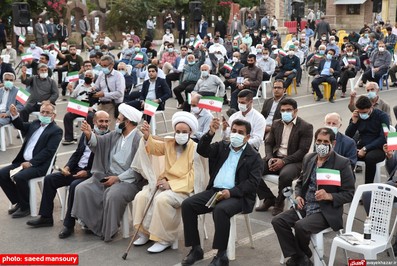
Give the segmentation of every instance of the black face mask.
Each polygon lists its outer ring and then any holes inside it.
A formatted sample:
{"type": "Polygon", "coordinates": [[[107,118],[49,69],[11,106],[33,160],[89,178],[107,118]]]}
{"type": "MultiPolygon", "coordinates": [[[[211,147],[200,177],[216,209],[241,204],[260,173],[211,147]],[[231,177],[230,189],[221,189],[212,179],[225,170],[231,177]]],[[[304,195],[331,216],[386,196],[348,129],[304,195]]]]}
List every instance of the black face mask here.
{"type": "Polygon", "coordinates": [[[254,67],[255,64],[253,63],[248,63],[248,65],[247,63],[248,67],[251,67],[249,68],[254,67]]]}
{"type": "Polygon", "coordinates": [[[91,63],[93,66],[94,67],[98,64],[94,61],[91,61],[91,63]]]}
{"type": "Polygon", "coordinates": [[[92,82],[92,78],[88,77],[84,77],[84,82],[87,84],[91,84],[92,82]]]}

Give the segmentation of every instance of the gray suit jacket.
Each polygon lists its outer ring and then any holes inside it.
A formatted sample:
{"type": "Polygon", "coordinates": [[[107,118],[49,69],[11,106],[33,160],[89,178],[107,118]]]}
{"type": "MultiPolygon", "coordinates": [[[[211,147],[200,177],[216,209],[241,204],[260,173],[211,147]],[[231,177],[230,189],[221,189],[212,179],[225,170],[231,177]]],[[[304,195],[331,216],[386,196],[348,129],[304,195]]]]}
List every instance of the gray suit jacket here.
{"type": "Polygon", "coordinates": [[[87,31],[90,31],[91,30],[89,21],[87,21],[87,29],[85,23],[85,22],[83,19],[79,21],[79,30],[81,34],[85,35],[87,31]]]}
{"type": "MultiPolygon", "coordinates": [[[[17,107],[18,112],[22,110],[24,107],[20,102],[16,100],[16,96],[18,91],[18,88],[14,86],[13,87],[12,89],[11,89],[7,99],[6,110],[6,114],[9,115],[10,115],[9,110],[10,105],[13,104],[17,107]]],[[[5,92],[3,88],[1,91],[0,89],[0,103],[2,103],[2,100],[4,92],[5,92]]]]}
{"type": "Polygon", "coordinates": [[[240,20],[237,20],[237,27],[235,27],[235,22],[233,19],[230,25],[230,30],[229,32],[232,36],[235,30],[236,31],[237,31],[241,33],[242,32],[242,28],[240,20]]]}
{"type": "Polygon", "coordinates": [[[45,24],[44,23],[37,23],[35,24],[36,38],[41,38],[45,37],[42,35],[47,34],[48,34],[48,32],[45,24]],[[40,25],[42,24],[42,26],[40,25]]]}

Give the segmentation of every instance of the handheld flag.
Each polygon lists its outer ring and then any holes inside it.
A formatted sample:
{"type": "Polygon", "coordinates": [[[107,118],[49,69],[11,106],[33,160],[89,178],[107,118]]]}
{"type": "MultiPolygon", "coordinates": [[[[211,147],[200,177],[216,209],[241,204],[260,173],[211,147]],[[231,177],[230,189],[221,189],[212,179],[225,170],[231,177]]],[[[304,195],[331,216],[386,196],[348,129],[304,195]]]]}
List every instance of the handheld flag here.
{"type": "Polygon", "coordinates": [[[397,132],[389,132],[387,138],[387,145],[388,151],[392,151],[397,150],[397,132]]]}
{"type": "Polygon", "coordinates": [[[34,59],[32,54],[30,53],[25,53],[21,55],[22,62],[23,61],[29,61],[34,59]]]}
{"type": "Polygon", "coordinates": [[[24,105],[27,101],[30,95],[30,93],[24,89],[23,88],[19,88],[19,89],[16,96],[16,100],[17,100],[24,105]]]}
{"type": "Polygon", "coordinates": [[[24,44],[24,43],[26,39],[27,38],[23,35],[20,35],[18,39],[18,42],[22,44],[24,44]]]}
{"type": "Polygon", "coordinates": [[[280,48],[279,50],[278,48],[278,53],[283,56],[287,56],[287,54],[284,50],[280,48]]]}
{"type": "Polygon", "coordinates": [[[202,40],[200,39],[196,39],[193,44],[193,46],[196,50],[197,49],[201,46],[199,45],[202,45],[202,40]]]}
{"type": "Polygon", "coordinates": [[[341,186],[341,182],[340,171],[338,170],[323,168],[318,168],[316,171],[317,186],[322,185],[341,186]]]}
{"type": "Polygon", "coordinates": [[[159,104],[156,103],[150,100],[146,99],[145,102],[144,107],[144,111],[143,113],[147,115],[152,116],[154,115],[159,105],[159,104]]]}
{"type": "Polygon", "coordinates": [[[78,71],[74,71],[76,72],[69,72],[67,76],[67,81],[70,82],[74,82],[79,80],[79,76],[78,71]]]}
{"type": "Polygon", "coordinates": [[[197,107],[207,109],[217,112],[221,112],[222,110],[223,102],[223,98],[219,97],[211,96],[203,96],[200,100],[197,107]]]}
{"type": "Polygon", "coordinates": [[[88,113],[89,105],[89,103],[84,102],[76,100],[72,98],[70,98],[68,103],[67,110],[68,112],[76,114],[82,116],[87,117],[88,113]]]}
{"type": "Polygon", "coordinates": [[[140,61],[143,61],[143,53],[139,52],[135,55],[134,60],[140,61]]]}
{"type": "Polygon", "coordinates": [[[232,71],[233,67],[231,63],[226,63],[222,66],[228,71],[232,71]]]}
{"type": "Polygon", "coordinates": [[[382,123],[382,127],[385,137],[387,137],[389,133],[389,127],[384,123],[382,123]]]}

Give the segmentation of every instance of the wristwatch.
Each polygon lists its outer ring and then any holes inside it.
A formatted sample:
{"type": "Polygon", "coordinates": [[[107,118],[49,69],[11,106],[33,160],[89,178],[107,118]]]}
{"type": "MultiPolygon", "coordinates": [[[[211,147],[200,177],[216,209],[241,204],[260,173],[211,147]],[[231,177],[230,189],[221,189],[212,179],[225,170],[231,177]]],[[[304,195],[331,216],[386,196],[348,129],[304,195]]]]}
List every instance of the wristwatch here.
{"type": "Polygon", "coordinates": [[[367,148],[365,146],[362,148],[364,152],[367,152],[367,148]]]}

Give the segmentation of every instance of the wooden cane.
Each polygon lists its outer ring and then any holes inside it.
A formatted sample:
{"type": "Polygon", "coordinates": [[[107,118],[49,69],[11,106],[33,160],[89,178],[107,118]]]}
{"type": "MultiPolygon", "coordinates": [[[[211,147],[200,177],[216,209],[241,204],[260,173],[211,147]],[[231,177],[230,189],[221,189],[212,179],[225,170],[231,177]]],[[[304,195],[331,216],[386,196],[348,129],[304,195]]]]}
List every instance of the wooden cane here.
{"type": "Polygon", "coordinates": [[[136,237],[142,225],[148,211],[158,190],[158,188],[157,186],[147,206],[143,215],[143,216],[142,220],[138,226],[138,227],[136,231],[131,239],[131,240],[125,252],[122,257],[125,261],[129,252],[136,237]]]}

